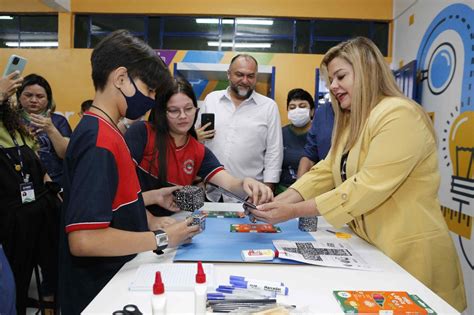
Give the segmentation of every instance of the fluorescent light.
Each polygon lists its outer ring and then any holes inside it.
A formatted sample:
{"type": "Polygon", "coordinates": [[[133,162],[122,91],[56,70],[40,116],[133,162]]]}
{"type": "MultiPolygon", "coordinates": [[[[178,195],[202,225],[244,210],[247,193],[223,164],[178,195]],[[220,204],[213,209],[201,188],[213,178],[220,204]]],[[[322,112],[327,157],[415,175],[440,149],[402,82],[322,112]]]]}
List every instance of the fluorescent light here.
{"type": "Polygon", "coordinates": [[[14,18],[11,16],[0,16],[0,20],[11,20],[14,18]]]}
{"type": "Polygon", "coordinates": [[[201,24],[217,24],[219,23],[219,19],[215,18],[196,18],[196,23],[201,24]]]}
{"type": "MultiPolygon", "coordinates": [[[[52,41],[50,42],[20,42],[20,47],[58,47],[58,42],[52,41]]],[[[18,42],[6,42],[5,45],[9,47],[18,47],[18,42]]]]}
{"type": "MultiPolygon", "coordinates": [[[[245,25],[273,25],[273,20],[251,19],[236,19],[236,23],[238,24],[245,25]]],[[[196,23],[201,24],[217,24],[219,23],[219,19],[217,18],[196,18],[196,23]]],[[[222,24],[234,24],[234,19],[222,19],[222,24]]]]}
{"type": "Polygon", "coordinates": [[[237,24],[248,25],[273,25],[273,20],[250,19],[236,19],[237,24]]]}
{"type": "Polygon", "coordinates": [[[226,47],[245,48],[271,48],[271,43],[237,43],[233,44],[232,42],[222,42],[220,43],[216,41],[209,41],[207,46],[214,47],[226,47]]]}

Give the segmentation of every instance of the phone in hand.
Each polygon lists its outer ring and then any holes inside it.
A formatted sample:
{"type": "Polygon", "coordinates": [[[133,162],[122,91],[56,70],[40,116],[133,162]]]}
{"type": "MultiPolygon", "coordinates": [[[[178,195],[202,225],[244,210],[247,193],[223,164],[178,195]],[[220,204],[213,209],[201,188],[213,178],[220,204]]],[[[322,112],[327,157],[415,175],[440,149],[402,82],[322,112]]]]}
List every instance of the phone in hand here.
{"type": "Polygon", "coordinates": [[[214,126],[215,120],[215,114],[213,113],[202,113],[201,116],[201,126],[203,126],[210,122],[211,124],[207,127],[206,127],[205,131],[214,130],[215,128],[215,124],[214,126]]]}
{"type": "Polygon", "coordinates": [[[14,54],[10,56],[3,74],[3,78],[7,76],[13,72],[18,70],[20,72],[20,76],[23,71],[26,65],[27,61],[28,60],[20,56],[14,54]]]}

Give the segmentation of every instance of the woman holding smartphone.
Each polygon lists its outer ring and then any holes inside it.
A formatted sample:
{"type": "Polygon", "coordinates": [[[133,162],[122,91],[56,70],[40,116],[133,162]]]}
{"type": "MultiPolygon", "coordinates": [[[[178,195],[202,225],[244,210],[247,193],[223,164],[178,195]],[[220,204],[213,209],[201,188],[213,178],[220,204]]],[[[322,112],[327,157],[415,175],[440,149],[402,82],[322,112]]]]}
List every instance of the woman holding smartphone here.
{"type": "MultiPolygon", "coordinates": [[[[125,135],[126,140],[131,152],[132,156],[138,165],[137,170],[143,192],[146,191],[171,185],[191,185],[198,176],[205,182],[210,182],[226,189],[238,195],[249,195],[253,200],[257,204],[272,200],[273,194],[267,186],[251,178],[238,179],[226,172],[213,153],[196,139],[196,133],[194,126],[198,111],[196,98],[191,85],[184,78],[175,78],[172,89],[166,92],[161,98],[157,98],[157,105],[152,111],[148,122],[138,122],[131,126],[125,135]]],[[[173,212],[149,207],[151,214],[158,216],[169,215],[173,212]]]]}
{"type": "Polygon", "coordinates": [[[57,220],[60,207],[60,203],[53,186],[35,151],[36,145],[33,137],[21,122],[20,112],[11,103],[9,99],[24,78],[13,79],[20,73],[15,72],[0,80],[0,243],[11,266],[16,284],[16,308],[18,314],[26,314],[29,284],[34,266],[39,264],[43,272],[43,282],[42,287],[44,295],[52,298],[56,292],[57,272],[57,254],[58,244],[57,240],[58,224],[57,220]]]}
{"type": "Polygon", "coordinates": [[[41,161],[54,182],[60,183],[62,175],[62,163],[72,130],[66,118],[61,115],[54,113],[54,106],[52,90],[47,80],[41,76],[36,74],[30,74],[24,78],[22,86],[18,89],[17,94],[20,107],[23,109],[22,114],[23,122],[35,133],[36,139],[39,144],[39,154],[41,161]]]}

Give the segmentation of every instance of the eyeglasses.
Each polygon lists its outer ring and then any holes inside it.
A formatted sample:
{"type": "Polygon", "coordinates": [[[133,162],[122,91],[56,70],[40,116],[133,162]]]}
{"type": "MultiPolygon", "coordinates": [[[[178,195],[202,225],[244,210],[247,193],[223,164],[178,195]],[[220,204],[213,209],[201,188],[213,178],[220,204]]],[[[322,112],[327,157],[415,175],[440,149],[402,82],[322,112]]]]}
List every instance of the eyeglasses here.
{"type": "Polygon", "coordinates": [[[189,117],[190,116],[194,115],[199,109],[193,106],[194,107],[189,107],[182,109],[175,108],[169,109],[166,110],[167,113],[169,117],[175,119],[179,117],[183,111],[185,115],[189,117]]]}

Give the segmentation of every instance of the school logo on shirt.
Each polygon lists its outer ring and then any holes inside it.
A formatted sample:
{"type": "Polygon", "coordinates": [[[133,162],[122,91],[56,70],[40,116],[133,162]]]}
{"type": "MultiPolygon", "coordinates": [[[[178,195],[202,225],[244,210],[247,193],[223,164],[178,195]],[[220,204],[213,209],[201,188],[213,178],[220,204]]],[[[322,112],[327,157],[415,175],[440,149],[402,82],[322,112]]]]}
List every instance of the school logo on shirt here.
{"type": "Polygon", "coordinates": [[[190,159],[189,159],[185,161],[183,165],[183,170],[186,174],[191,175],[193,173],[194,165],[194,160],[190,159]]]}

